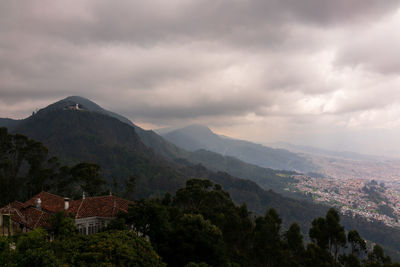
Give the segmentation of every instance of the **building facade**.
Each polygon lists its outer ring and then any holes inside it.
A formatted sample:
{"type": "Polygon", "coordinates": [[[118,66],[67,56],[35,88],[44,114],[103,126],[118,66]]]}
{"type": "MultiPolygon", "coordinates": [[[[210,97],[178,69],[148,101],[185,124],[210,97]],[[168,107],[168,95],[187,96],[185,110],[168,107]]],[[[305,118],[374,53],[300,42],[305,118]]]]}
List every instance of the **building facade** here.
{"type": "Polygon", "coordinates": [[[130,205],[135,203],[112,195],[105,196],[87,197],[83,195],[82,199],[76,200],[72,200],[65,198],[46,192],[41,192],[33,197],[29,200],[23,203],[16,201],[0,209],[0,235],[6,236],[14,234],[18,232],[27,232],[39,227],[50,230],[51,228],[49,221],[50,216],[55,213],[60,211],[64,211],[72,217],[75,221],[78,231],[83,234],[92,234],[97,233],[100,229],[104,227],[121,212],[126,213],[130,205]]]}

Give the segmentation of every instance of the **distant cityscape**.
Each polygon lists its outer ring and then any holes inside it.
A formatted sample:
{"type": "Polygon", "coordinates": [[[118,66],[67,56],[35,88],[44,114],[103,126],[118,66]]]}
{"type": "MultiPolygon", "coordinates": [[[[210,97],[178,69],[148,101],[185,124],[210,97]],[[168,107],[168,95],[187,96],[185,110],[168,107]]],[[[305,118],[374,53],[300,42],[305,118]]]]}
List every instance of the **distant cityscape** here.
{"type": "Polygon", "coordinates": [[[400,217],[400,188],[397,184],[392,182],[389,186],[382,181],[371,180],[367,179],[354,179],[315,178],[305,175],[296,175],[292,177],[297,181],[291,184],[287,190],[295,192],[302,192],[311,198],[316,202],[328,204],[337,208],[343,214],[355,217],[360,216],[365,218],[370,221],[379,221],[391,227],[400,227],[399,219],[400,217]]]}

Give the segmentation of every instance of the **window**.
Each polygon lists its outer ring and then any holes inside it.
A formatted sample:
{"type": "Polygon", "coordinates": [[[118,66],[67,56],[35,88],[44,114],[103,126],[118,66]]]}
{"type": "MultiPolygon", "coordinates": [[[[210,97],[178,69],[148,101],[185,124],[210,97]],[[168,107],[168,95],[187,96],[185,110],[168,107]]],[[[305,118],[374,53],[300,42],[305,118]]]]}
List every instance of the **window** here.
{"type": "Polygon", "coordinates": [[[88,234],[90,235],[94,233],[93,224],[94,223],[90,223],[88,229],[88,234]]]}

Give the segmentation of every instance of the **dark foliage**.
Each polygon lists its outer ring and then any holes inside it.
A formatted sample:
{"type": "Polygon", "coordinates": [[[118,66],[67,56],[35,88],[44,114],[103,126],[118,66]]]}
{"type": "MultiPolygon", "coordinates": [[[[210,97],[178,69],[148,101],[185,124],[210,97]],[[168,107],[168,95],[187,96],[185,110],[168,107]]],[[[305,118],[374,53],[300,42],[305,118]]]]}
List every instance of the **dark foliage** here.
{"type": "Polygon", "coordinates": [[[282,227],[282,220],[277,212],[273,209],[269,209],[264,216],[252,216],[245,206],[239,207],[235,206],[228,193],[222,190],[220,186],[208,180],[193,179],[186,182],[186,187],[179,189],[172,200],[170,195],[166,195],[164,199],[142,200],[130,207],[128,214],[121,214],[120,220],[123,219],[128,225],[132,225],[139,235],[146,235],[156,250],[169,266],[195,266],[207,264],[211,266],[376,266],[397,266],[384,252],[381,246],[375,245],[366,258],[366,243],[355,230],[349,231],[347,238],[338,213],[333,209],[329,209],[325,216],[314,219],[309,232],[311,242],[305,247],[299,224],[293,223],[286,232],[282,227]],[[345,250],[348,243],[352,250],[345,250]]]}
{"type": "MultiPolygon", "coordinates": [[[[97,185],[84,180],[77,180],[71,173],[71,169],[81,162],[96,163],[102,168],[101,176],[109,183],[96,194],[103,193],[111,189],[113,193],[131,199],[160,196],[167,192],[174,193],[190,178],[197,177],[210,180],[221,185],[230,195],[236,204],[246,203],[248,209],[259,215],[264,213],[270,208],[277,210],[283,219],[282,228],[288,229],[291,222],[296,221],[303,234],[308,232],[312,218],[324,216],[329,208],[306,201],[285,197],[272,191],[263,190],[259,185],[252,181],[236,178],[231,175],[234,170],[236,175],[255,180],[265,188],[283,189],[288,178],[278,177],[279,172],[268,173],[265,169],[248,165],[242,168],[236,168],[241,161],[208,152],[201,151],[192,155],[198,154],[198,161],[188,161],[188,153],[167,142],[151,131],[144,131],[114,114],[110,114],[89,102],[84,102],[81,111],[64,110],[68,103],[75,103],[78,99],[70,98],[42,110],[15,125],[15,132],[20,132],[44,143],[49,150],[44,162],[29,173],[29,163],[24,159],[16,180],[1,174],[10,171],[9,161],[2,161],[0,173],[1,187],[0,201],[3,205],[15,200],[25,200],[37,191],[46,190],[63,196],[76,197],[81,196],[82,187],[97,185]],[[232,173],[211,171],[200,165],[196,165],[191,162],[201,162],[208,167],[212,166],[214,170],[224,170],[232,173]],[[59,156],[61,160],[51,159],[55,155],[59,156]],[[172,162],[172,158],[181,158],[172,162]],[[158,155],[166,156],[169,160],[158,155]]],[[[400,231],[376,222],[369,222],[359,217],[352,218],[344,216],[341,221],[346,230],[357,229],[362,236],[370,241],[382,244],[387,252],[394,257],[400,249],[400,231]]],[[[35,153],[42,153],[38,145],[35,153]]],[[[34,156],[29,159],[35,165],[34,156]]],[[[2,152],[1,159],[7,158],[2,152]]],[[[93,192],[101,189],[93,188],[93,192]]]]}
{"type": "Polygon", "coordinates": [[[78,196],[84,191],[91,195],[97,195],[104,191],[104,186],[105,182],[100,173],[100,165],[89,163],[79,163],[72,167],[62,166],[56,157],[50,157],[47,149],[44,145],[25,136],[20,134],[12,134],[8,133],[7,128],[0,128],[0,205],[3,206],[15,200],[26,200],[30,198],[41,191],[50,191],[61,195],[78,196]]]}

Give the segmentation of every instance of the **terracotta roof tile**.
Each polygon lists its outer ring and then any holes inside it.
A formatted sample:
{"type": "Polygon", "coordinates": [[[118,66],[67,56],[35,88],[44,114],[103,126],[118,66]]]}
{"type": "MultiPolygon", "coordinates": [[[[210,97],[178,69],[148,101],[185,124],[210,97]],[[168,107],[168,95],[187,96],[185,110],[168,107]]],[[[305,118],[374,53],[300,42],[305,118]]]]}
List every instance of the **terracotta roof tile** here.
{"type": "MultiPolygon", "coordinates": [[[[0,213],[8,213],[12,215],[12,220],[19,223],[24,224],[27,228],[32,229],[39,227],[50,228],[48,220],[52,213],[64,210],[64,198],[47,192],[41,192],[24,203],[16,201],[0,209],[0,213]],[[39,197],[41,200],[41,209],[36,208],[35,202],[39,197]]],[[[79,200],[71,201],[67,212],[74,215],[75,218],[99,217],[112,218],[116,217],[119,212],[127,212],[130,205],[135,203],[115,196],[100,196],[98,197],[89,197],[79,200]]]]}
{"type": "Polygon", "coordinates": [[[23,207],[23,203],[16,201],[0,209],[0,213],[5,214],[11,214],[12,220],[18,223],[26,223],[25,216],[22,214],[21,209],[23,207]]]}
{"type": "Polygon", "coordinates": [[[35,202],[39,197],[41,201],[41,208],[46,211],[53,212],[59,211],[64,209],[64,198],[47,192],[42,191],[38,194],[34,196],[29,200],[24,203],[24,207],[35,206],[35,202]]]}
{"type": "Polygon", "coordinates": [[[119,212],[127,212],[129,205],[135,203],[115,196],[100,196],[98,197],[90,197],[74,201],[71,202],[69,212],[75,215],[75,218],[79,218],[96,217],[94,216],[103,217],[107,217],[109,218],[116,217],[119,212]]]}

